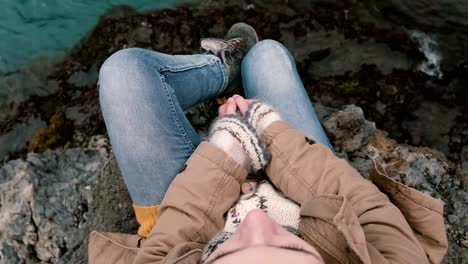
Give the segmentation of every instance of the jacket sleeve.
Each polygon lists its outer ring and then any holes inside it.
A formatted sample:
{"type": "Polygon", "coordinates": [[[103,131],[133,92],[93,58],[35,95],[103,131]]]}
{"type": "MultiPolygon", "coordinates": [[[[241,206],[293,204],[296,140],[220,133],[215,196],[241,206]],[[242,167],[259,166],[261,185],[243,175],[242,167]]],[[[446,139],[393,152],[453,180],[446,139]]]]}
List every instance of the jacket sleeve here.
{"type": "Polygon", "coordinates": [[[274,184],[289,197],[301,205],[301,227],[308,230],[306,240],[318,248],[321,253],[330,257],[323,258],[335,263],[343,263],[354,257],[361,263],[429,263],[425,253],[417,240],[411,228],[398,208],[390,202],[386,195],[380,192],[378,188],[369,181],[365,179],[344,160],[337,157],[324,145],[311,141],[302,133],[292,128],[283,121],[276,121],[265,130],[263,137],[272,155],[271,163],[266,167],[266,173],[274,184]]]}
{"type": "Polygon", "coordinates": [[[185,169],[174,178],[161,204],[159,218],[137,255],[134,263],[162,263],[167,255],[179,244],[190,242],[205,244],[218,232],[222,230],[224,225],[224,215],[234,204],[240,196],[240,187],[247,175],[247,171],[225,153],[210,143],[202,142],[188,160],[185,169]]]}

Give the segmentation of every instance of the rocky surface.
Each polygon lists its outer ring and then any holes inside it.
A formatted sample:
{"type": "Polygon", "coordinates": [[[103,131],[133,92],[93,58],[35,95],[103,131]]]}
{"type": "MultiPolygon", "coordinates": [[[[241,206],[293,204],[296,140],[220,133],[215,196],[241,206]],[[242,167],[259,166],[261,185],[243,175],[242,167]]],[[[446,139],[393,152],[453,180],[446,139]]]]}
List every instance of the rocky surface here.
{"type": "Polygon", "coordinates": [[[449,249],[443,263],[468,263],[468,193],[466,189],[468,182],[468,170],[454,164],[446,159],[442,153],[428,148],[415,147],[403,144],[399,144],[394,140],[388,138],[388,133],[381,130],[375,130],[372,123],[366,121],[360,108],[353,106],[345,106],[344,108],[333,113],[328,117],[322,116],[324,126],[333,143],[338,155],[347,159],[353,167],[357,169],[364,177],[368,177],[373,163],[372,159],[382,164],[391,178],[413,188],[429,194],[444,201],[445,217],[446,228],[449,241],[449,249]],[[338,127],[335,125],[338,121],[342,125],[338,127]]]}
{"type": "MultiPolygon", "coordinates": [[[[0,85],[9,89],[0,99],[0,156],[4,161],[0,174],[0,263],[71,263],[85,263],[87,233],[93,229],[112,231],[134,232],[136,227],[128,195],[105,137],[106,132],[100,112],[96,85],[99,67],[109,55],[123,48],[140,47],[175,54],[191,54],[197,52],[200,37],[222,37],[232,23],[243,20],[255,26],[261,38],[278,39],[291,50],[307,90],[339,155],[346,159],[366,177],[372,164],[370,156],[385,164],[390,175],[399,181],[443,199],[446,205],[446,225],[451,247],[444,263],[468,263],[468,200],[466,188],[468,181],[468,78],[468,65],[463,56],[456,56],[458,62],[441,69],[442,79],[418,71],[423,64],[435,68],[418,42],[387,13],[374,12],[371,1],[245,1],[204,1],[201,5],[140,13],[128,7],[117,7],[105,14],[85,38],[61,61],[49,59],[33,63],[1,77],[0,85]],[[28,149],[37,152],[52,149],[41,154],[28,153],[28,149]]],[[[193,125],[202,133],[215,114],[216,103],[214,99],[186,112],[193,125]]],[[[409,28],[419,28],[417,23],[409,28]]]]}
{"type": "MultiPolygon", "coordinates": [[[[42,154],[29,154],[26,160],[20,159],[11,161],[4,165],[0,172],[0,263],[86,263],[87,235],[93,230],[134,233],[137,227],[132,210],[132,204],[105,136],[94,137],[87,149],[69,149],[64,152],[48,151],[42,154]]],[[[450,247],[444,263],[467,263],[468,257],[468,192],[463,188],[468,182],[468,170],[463,170],[449,161],[439,152],[425,148],[420,148],[399,144],[388,138],[385,132],[376,129],[372,122],[365,120],[362,109],[351,105],[338,110],[317,105],[318,112],[326,130],[333,143],[338,155],[345,158],[365,177],[369,175],[373,158],[383,165],[391,177],[402,183],[430,194],[445,201],[445,218],[450,247]]],[[[203,104],[190,112],[192,122],[196,123],[200,116],[208,118],[215,115],[208,104],[203,104]]],[[[207,128],[206,124],[200,127],[200,133],[207,128]]]]}
{"type": "MultiPolygon", "coordinates": [[[[467,106],[468,64],[462,61],[460,55],[446,70],[440,67],[430,52],[438,47],[429,35],[407,30],[392,19],[387,19],[387,14],[376,12],[370,3],[349,0],[343,1],[233,1],[203,1],[198,5],[139,13],[131,8],[123,6],[114,8],[104,15],[84,39],[61,61],[52,68],[48,59],[42,68],[33,64],[1,78],[9,86],[8,91],[24,91],[18,94],[7,92],[6,100],[0,100],[0,105],[5,111],[0,112],[0,135],[6,134],[18,128],[18,123],[27,123],[34,115],[50,125],[53,114],[61,113],[73,124],[73,135],[63,135],[62,145],[83,146],[94,134],[106,134],[98,106],[96,85],[99,67],[109,55],[123,48],[140,47],[173,54],[192,54],[198,52],[200,37],[222,37],[230,25],[238,21],[245,21],[255,26],[261,38],[271,38],[281,41],[290,49],[297,62],[298,69],[313,101],[337,108],[347,104],[354,104],[360,106],[368,118],[376,123],[377,128],[384,130],[400,142],[439,149],[453,161],[462,162],[468,159],[468,133],[467,106]],[[421,65],[441,72],[442,79],[420,72],[421,65]],[[424,48],[430,44],[433,49],[424,48]]],[[[28,143],[33,139],[30,133],[17,133],[24,136],[17,139],[18,147],[0,146],[1,153],[9,153],[8,159],[25,156],[28,143]]],[[[43,149],[61,147],[47,144],[45,139],[43,149]]],[[[418,28],[417,23],[408,28],[418,28]]]]}
{"type": "Polygon", "coordinates": [[[26,262],[35,263],[58,263],[62,256],[80,246],[88,235],[85,226],[88,221],[89,206],[93,198],[92,189],[96,184],[97,177],[96,173],[101,160],[98,152],[93,150],[70,149],[62,153],[51,151],[40,154],[30,154],[26,160],[14,160],[3,166],[0,173],[0,263],[22,263],[26,262]]]}
{"type": "Polygon", "coordinates": [[[131,207],[131,201],[113,158],[109,158],[109,153],[107,141],[104,137],[94,137],[89,148],[79,148],[69,149],[63,152],[49,151],[39,154],[31,153],[24,159],[13,160],[5,164],[0,171],[0,264],[21,263],[86,263],[86,252],[87,240],[90,230],[103,230],[127,232],[133,232],[136,228],[136,223],[131,207]]]}

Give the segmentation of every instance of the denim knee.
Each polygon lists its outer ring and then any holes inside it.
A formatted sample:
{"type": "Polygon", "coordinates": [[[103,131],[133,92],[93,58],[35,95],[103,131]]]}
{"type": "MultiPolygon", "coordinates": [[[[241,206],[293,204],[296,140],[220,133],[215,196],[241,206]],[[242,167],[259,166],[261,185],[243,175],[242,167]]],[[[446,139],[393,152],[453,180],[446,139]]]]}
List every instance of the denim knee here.
{"type": "Polygon", "coordinates": [[[286,47],[279,42],[271,39],[267,39],[259,42],[252,48],[244,58],[242,66],[245,67],[245,66],[258,68],[259,67],[285,67],[289,69],[292,67],[295,67],[294,61],[292,57],[286,47]]]}
{"type": "Polygon", "coordinates": [[[99,71],[99,77],[98,88],[101,93],[123,93],[136,87],[130,83],[135,79],[145,66],[144,56],[139,55],[145,50],[138,48],[129,48],[117,51],[108,58],[106,60],[101,67],[99,71]]]}

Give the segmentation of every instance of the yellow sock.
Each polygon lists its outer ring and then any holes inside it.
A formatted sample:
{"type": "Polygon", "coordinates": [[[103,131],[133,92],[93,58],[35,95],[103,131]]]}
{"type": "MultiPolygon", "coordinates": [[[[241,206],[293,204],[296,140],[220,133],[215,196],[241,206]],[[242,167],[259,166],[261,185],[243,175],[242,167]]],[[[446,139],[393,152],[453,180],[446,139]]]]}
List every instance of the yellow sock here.
{"type": "Polygon", "coordinates": [[[138,235],[139,235],[146,238],[148,236],[156,222],[158,217],[160,205],[148,206],[143,206],[133,205],[137,221],[140,225],[139,229],[138,230],[138,235]]]}

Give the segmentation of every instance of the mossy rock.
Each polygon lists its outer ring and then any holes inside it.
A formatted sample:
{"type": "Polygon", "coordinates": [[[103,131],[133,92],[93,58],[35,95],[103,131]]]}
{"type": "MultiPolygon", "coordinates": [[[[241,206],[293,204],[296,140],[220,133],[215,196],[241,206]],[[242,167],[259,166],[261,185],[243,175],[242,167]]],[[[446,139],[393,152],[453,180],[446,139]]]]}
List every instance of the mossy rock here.
{"type": "Polygon", "coordinates": [[[62,146],[67,142],[71,140],[72,136],[72,130],[71,125],[65,118],[63,114],[56,113],[50,118],[48,127],[37,131],[34,137],[31,141],[28,148],[28,152],[43,152],[49,149],[54,149],[60,146],[62,146]]]}
{"type": "Polygon", "coordinates": [[[360,88],[359,81],[357,80],[349,80],[338,85],[338,87],[339,91],[345,94],[355,94],[359,93],[362,89],[360,88]]]}

